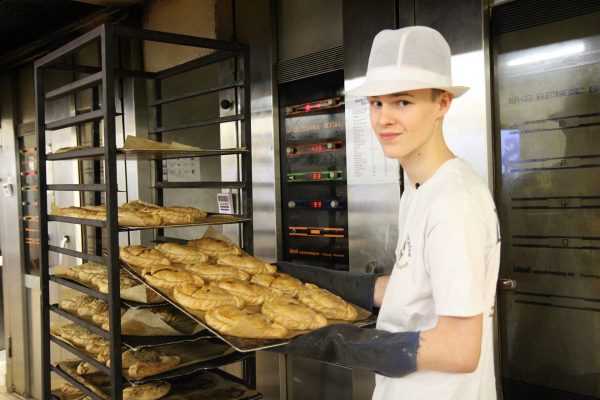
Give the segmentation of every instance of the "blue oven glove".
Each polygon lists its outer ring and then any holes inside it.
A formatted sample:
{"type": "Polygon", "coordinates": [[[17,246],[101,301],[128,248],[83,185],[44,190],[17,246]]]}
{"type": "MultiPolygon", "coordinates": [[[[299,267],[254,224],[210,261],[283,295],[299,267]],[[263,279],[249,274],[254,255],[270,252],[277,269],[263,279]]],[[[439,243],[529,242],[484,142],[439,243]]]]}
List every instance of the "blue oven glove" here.
{"type": "Polygon", "coordinates": [[[372,312],[375,284],[377,279],[381,274],[339,271],[318,267],[289,262],[282,261],[275,263],[279,271],[295,277],[306,283],[312,283],[337,295],[349,302],[372,312]]]}
{"type": "Polygon", "coordinates": [[[401,377],[416,371],[417,367],[417,351],[419,346],[420,332],[401,332],[393,333],[381,330],[361,328],[350,324],[334,324],[313,331],[295,338],[287,345],[272,350],[294,356],[309,358],[325,362],[341,364],[355,368],[369,369],[378,374],[390,377],[401,377]]]}

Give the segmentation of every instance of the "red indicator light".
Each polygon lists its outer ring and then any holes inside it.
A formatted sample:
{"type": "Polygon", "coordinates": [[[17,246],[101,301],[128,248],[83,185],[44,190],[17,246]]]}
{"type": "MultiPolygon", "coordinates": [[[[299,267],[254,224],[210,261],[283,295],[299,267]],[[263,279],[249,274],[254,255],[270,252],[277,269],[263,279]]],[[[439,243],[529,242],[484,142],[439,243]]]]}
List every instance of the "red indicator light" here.
{"type": "Polygon", "coordinates": [[[323,205],[322,201],[312,201],[311,204],[312,208],[322,208],[323,206],[323,205]]]}
{"type": "Polygon", "coordinates": [[[310,180],[320,180],[322,176],[321,173],[310,173],[308,176],[310,180]]]}
{"type": "Polygon", "coordinates": [[[311,110],[311,106],[310,104],[306,104],[304,108],[305,113],[306,112],[309,112],[311,110]]]}

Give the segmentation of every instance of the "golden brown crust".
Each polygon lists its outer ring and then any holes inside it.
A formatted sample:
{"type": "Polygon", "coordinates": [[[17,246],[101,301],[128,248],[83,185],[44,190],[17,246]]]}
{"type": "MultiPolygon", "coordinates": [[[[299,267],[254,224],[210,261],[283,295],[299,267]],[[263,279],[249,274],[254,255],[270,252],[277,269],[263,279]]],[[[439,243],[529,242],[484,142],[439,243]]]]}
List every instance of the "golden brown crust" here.
{"type": "Polygon", "coordinates": [[[136,379],[141,379],[145,377],[155,375],[172,369],[180,363],[180,357],[176,356],[159,356],[157,360],[145,361],[138,361],[128,368],[128,372],[131,378],[136,379]]]}
{"type": "Polygon", "coordinates": [[[207,212],[193,207],[174,206],[170,206],[165,208],[168,210],[187,214],[191,216],[194,221],[198,221],[203,219],[207,217],[207,212]]]}
{"type": "Polygon", "coordinates": [[[135,227],[156,226],[160,226],[163,222],[161,217],[157,214],[134,210],[119,208],[118,213],[118,221],[120,226],[135,227]]]}
{"type": "Polygon", "coordinates": [[[251,282],[268,287],[286,296],[293,297],[297,297],[300,291],[304,290],[304,286],[300,280],[289,275],[281,273],[277,273],[273,274],[257,274],[252,277],[251,282]]]}
{"type": "Polygon", "coordinates": [[[147,268],[156,265],[163,265],[168,266],[172,263],[160,252],[152,248],[148,248],[138,245],[121,247],[119,253],[121,259],[130,265],[141,268],[147,268]]]}
{"type": "Polygon", "coordinates": [[[89,363],[87,362],[82,362],[78,364],[77,368],[77,372],[79,375],[83,375],[100,372],[100,370],[89,363]]]}
{"type": "Polygon", "coordinates": [[[216,281],[211,283],[211,285],[217,286],[234,295],[241,297],[247,305],[261,305],[267,299],[275,295],[270,289],[269,289],[262,286],[238,279],[234,278],[229,278],[216,281]]]}
{"type": "Polygon", "coordinates": [[[241,309],[244,305],[244,300],[240,297],[233,295],[221,288],[212,286],[200,286],[190,283],[185,283],[180,286],[175,288],[173,294],[176,301],[183,306],[191,309],[205,311],[224,305],[231,305],[241,309]]]}
{"type": "Polygon", "coordinates": [[[84,305],[95,300],[93,297],[85,295],[82,295],[70,298],[61,300],[59,303],[60,308],[72,314],[77,314],[77,310],[84,305]]]}
{"type": "Polygon", "coordinates": [[[326,290],[311,284],[307,284],[305,289],[299,293],[299,301],[329,319],[348,321],[355,321],[357,317],[357,310],[351,305],[338,296],[326,290]]]}
{"type": "Polygon", "coordinates": [[[188,244],[198,249],[202,252],[212,257],[216,258],[227,255],[234,254],[241,254],[241,249],[235,244],[220,240],[212,238],[207,237],[205,238],[197,239],[189,241],[188,240],[188,244]]]}
{"type": "Polygon", "coordinates": [[[107,313],[109,308],[107,303],[100,299],[94,299],[82,305],[77,309],[77,314],[81,317],[87,318],[91,318],[95,315],[101,313],[107,313]]]}
{"type": "Polygon", "coordinates": [[[155,249],[159,251],[168,259],[173,263],[190,264],[204,262],[208,262],[208,256],[192,246],[182,244],[170,243],[163,243],[156,246],[155,249]]]}
{"type": "Polygon", "coordinates": [[[78,389],[72,385],[67,382],[63,382],[60,387],[60,391],[65,395],[69,396],[76,395],[82,395],[82,392],[78,389]]]}
{"type": "Polygon", "coordinates": [[[184,283],[189,282],[189,283],[198,282],[198,277],[195,278],[190,272],[183,271],[164,266],[155,266],[149,269],[145,269],[141,272],[143,277],[150,285],[162,288],[172,289],[184,283]]]}
{"type": "Polygon", "coordinates": [[[106,274],[107,272],[106,266],[101,264],[93,263],[88,263],[67,269],[65,273],[70,278],[81,282],[88,283],[90,282],[92,277],[98,274],[106,274]]]}
{"type": "Polygon", "coordinates": [[[237,269],[238,268],[218,264],[200,263],[195,264],[184,267],[186,270],[194,274],[201,276],[205,281],[209,282],[229,278],[235,278],[248,281],[251,276],[244,271],[237,269]]]}
{"type": "Polygon", "coordinates": [[[288,331],[285,327],[277,323],[272,323],[265,314],[253,313],[245,309],[241,310],[231,306],[223,306],[212,309],[206,313],[206,321],[211,327],[224,334],[241,337],[248,338],[269,339],[282,338],[286,336],[288,331]]]}
{"type": "MultiPolygon", "coordinates": [[[[136,363],[140,361],[158,361],[163,354],[160,350],[152,348],[142,348],[140,349],[128,349],[122,353],[122,368],[128,368],[136,363]]],[[[110,359],[106,363],[107,367],[111,366],[110,359]]]]}
{"type": "Polygon", "coordinates": [[[171,388],[171,384],[166,381],[161,381],[157,382],[153,382],[145,384],[127,387],[128,388],[123,389],[123,400],[156,400],[161,398],[165,396],[170,392],[171,388]]]}
{"type": "Polygon", "coordinates": [[[270,264],[264,262],[254,257],[246,255],[240,254],[230,255],[222,256],[218,258],[218,263],[235,267],[243,270],[252,275],[261,273],[272,274],[276,272],[277,268],[270,264]]]}
{"type": "Polygon", "coordinates": [[[260,311],[266,315],[269,319],[282,325],[291,330],[307,330],[316,329],[327,325],[327,319],[316,312],[293,298],[284,296],[280,296],[271,298],[265,301],[260,311]]]}
{"type": "MultiPolygon", "coordinates": [[[[96,286],[101,293],[108,293],[108,288],[109,284],[108,279],[108,275],[97,275],[92,278],[91,283],[96,286]]],[[[127,275],[121,274],[120,277],[120,291],[124,290],[140,285],[140,282],[133,278],[127,275]]]]}

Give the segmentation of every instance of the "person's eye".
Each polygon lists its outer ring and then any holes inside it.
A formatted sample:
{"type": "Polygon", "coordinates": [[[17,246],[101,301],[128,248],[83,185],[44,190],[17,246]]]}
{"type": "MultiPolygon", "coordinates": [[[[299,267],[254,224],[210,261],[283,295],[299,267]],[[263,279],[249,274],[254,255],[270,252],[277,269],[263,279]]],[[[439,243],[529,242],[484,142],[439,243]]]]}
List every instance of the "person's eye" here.
{"type": "Polygon", "coordinates": [[[377,107],[377,108],[382,106],[382,105],[381,101],[377,100],[370,100],[369,103],[371,107],[377,107]]]}
{"type": "Polygon", "coordinates": [[[403,107],[407,106],[411,104],[412,103],[406,100],[399,100],[397,104],[402,107],[403,107]]]}

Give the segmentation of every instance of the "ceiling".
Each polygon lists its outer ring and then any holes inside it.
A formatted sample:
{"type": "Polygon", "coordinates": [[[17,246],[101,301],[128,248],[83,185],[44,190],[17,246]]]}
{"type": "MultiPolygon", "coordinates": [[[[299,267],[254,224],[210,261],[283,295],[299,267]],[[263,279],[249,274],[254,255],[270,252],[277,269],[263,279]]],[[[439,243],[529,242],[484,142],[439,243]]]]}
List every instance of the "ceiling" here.
{"type": "Polygon", "coordinates": [[[14,52],[21,48],[46,37],[50,34],[107,9],[125,7],[137,3],[143,0],[0,0],[0,60],[5,56],[14,52]]]}

